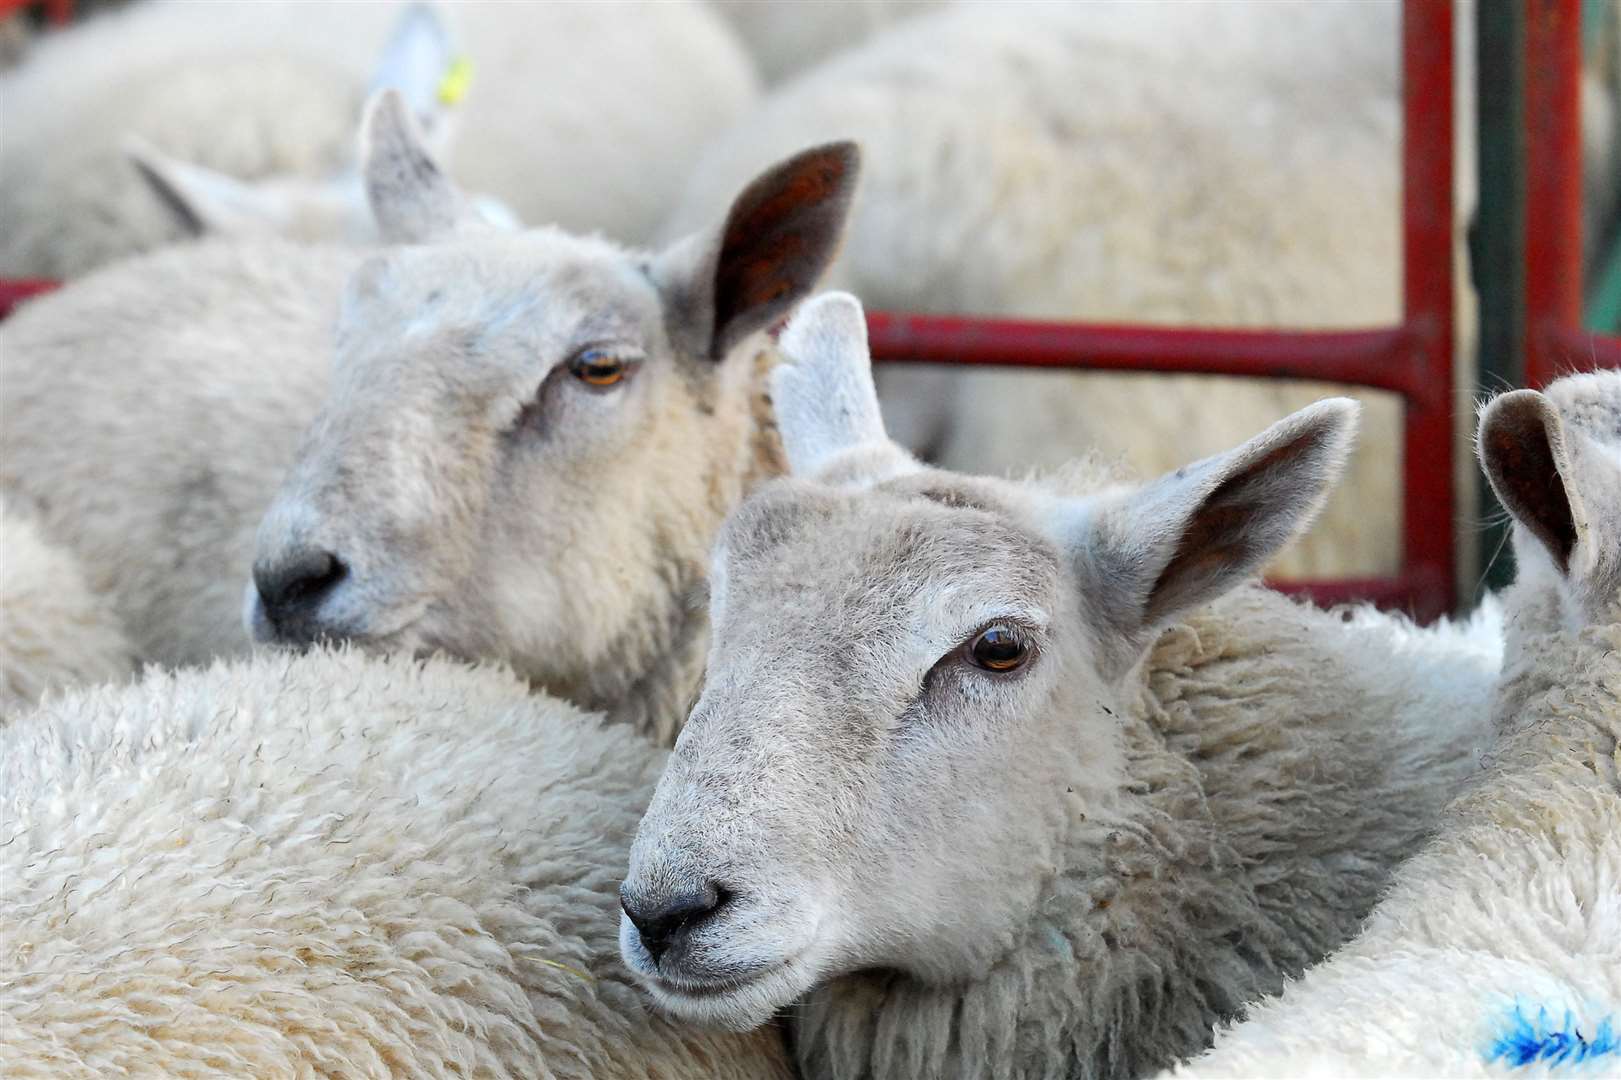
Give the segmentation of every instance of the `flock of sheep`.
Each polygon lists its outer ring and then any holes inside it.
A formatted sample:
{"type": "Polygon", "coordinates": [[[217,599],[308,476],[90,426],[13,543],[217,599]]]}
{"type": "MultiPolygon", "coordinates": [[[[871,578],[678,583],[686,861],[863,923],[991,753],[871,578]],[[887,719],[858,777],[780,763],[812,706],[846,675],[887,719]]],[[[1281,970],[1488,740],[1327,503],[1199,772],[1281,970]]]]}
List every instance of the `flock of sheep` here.
{"type": "MultiPolygon", "coordinates": [[[[1324,612],[1260,587],[1258,572],[1378,572],[1395,558],[1395,404],[1230,381],[872,372],[860,300],[880,308],[1224,325],[1375,325],[1398,315],[1395,4],[614,3],[310,5],[139,0],[37,40],[0,80],[0,275],[68,278],[0,324],[0,1064],[5,1076],[1010,1077],[1504,1075],[1529,1067],[1621,1067],[1621,371],[1500,395],[1480,411],[1478,460],[1513,520],[1518,582],[1466,621],[1425,627],[1363,607],[1324,612]]],[[[1615,132],[1589,123],[1589,160],[1609,161],[1615,132]]]]}

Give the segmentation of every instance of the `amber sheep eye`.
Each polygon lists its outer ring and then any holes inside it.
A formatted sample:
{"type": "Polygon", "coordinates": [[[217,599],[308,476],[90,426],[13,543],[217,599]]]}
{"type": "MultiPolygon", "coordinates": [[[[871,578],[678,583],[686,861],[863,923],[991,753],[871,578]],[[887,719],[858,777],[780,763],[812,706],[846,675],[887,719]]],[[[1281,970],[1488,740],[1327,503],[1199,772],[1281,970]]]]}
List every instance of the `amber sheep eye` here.
{"type": "Polygon", "coordinates": [[[1030,656],[1028,646],[1015,630],[1006,626],[993,626],[983,631],[970,643],[968,651],[973,662],[985,670],[998,673],[1012,672],[1022,666],[1030,656]]]}
{"type": "Polygon", "coordinates": [[[626,360],[602,349],[585,349],[570,361],[569,370],[578,380],[596,388],[607,388],[617,385],[627,377],[629,366],[626,360]]]}

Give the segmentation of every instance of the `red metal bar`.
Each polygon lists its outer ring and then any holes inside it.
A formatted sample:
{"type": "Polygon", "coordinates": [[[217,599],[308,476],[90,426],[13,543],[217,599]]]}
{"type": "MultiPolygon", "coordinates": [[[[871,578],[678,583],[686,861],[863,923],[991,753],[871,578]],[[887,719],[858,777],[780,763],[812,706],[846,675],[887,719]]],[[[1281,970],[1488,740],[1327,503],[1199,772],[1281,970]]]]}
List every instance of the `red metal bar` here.
{"type": "Polygon", "coordinates": [[[1571,356],[1560,345],[1565,331],[1581,326],[1582,310],[1580,79],[1580,0],[1526,0],[1524,114],[1526,154],[1525,257],[1526,278],[1524,363],[1526,385],[1536,387],[1553,380],[1571,356]]]}
{"type": "Polygon", "coordinates": [[[1563,373],[1601,368],[1621,368],[1621,337],[1605,336],[1591,332],[1576,324],[1555,328],[1546,335],[1545,352],[1547,367],[1539,373],[1542,377],[1536,381],[1536,385],[1542,385],[1563,373]]]}
{"type": "Polygon", "coordinates": [[[1437,388],[1411,360],[1416,341],[1404,327],[1328,332],[1220,330],[1045,322],[873,312],[867,318],[872,352],[887,362],[920,362],[1212,374],[1334,381],[1394,391],[1412,397],[1430,397],[1437,388]]]}
{"type": "Polygon", "coordinates": [[[1453,100],[1454,84],[1453,4],[1434,0],[1406,0],[1402,22],[1403,120],[1403,285],[1405,324],[1417,343],[1405,366],[1435,393],[1407,398],[1404,426],[1403,483],[1403,566],[1414,589],[1412,612],[1424,621],[1453,609],[1456,587],[1453,373],[1454,325],[1453,254],[1455,221],[1453,201],[1453,100]]]}
{"type": "Polygon", "coordinates": [[[1414,613],[1419,599],[1433,592],[1434,580],[1429,574],[1407,574],[1386,578],[1349,579],[1336,581],[1302,582],[1269,582],[1270,587],[1287,594],[1305,596],[1323,608],[1348,603],[1370,603],[1383,610],[1398,610],[1414,613]]]}
{"type": "Polygon", "coordinates": [[[0,19],[37,3],[44,9],[47,20],[56,25],[64,25],[72,19],[74,8],[74,0],[0,0],[0,19]]]}
{"type": "Polygon", "coordinates": [[[40,279],[0,279],[0,320],[10,315],[17,305],[30,298],[58,287],[58,282],[40,279]]]}

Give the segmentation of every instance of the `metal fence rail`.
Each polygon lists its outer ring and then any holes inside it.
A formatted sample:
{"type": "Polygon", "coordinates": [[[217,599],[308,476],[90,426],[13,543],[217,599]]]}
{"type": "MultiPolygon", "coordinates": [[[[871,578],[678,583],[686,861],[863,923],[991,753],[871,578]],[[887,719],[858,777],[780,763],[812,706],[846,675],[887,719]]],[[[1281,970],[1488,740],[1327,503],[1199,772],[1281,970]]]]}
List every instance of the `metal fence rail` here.
{"type": "Polygon", "coordinates": [[[1213,374],[1325,380],[1397,392],[1404,399],[1401,568],[1390,578],[1311,583],[1295,587],[1325,602],[1365,598],[1429,619],[1451,610],[1454,604],[1456,527],[1453,456],[1454,226],[1453,189],[1453,12],[1450,0],[1405,0],[1402,25],[1403,121],[1403,320],[1397,326],[1345,332],[1224,331],[935,317],[876,312],[869,319],[874,360],[1213,374]]]}

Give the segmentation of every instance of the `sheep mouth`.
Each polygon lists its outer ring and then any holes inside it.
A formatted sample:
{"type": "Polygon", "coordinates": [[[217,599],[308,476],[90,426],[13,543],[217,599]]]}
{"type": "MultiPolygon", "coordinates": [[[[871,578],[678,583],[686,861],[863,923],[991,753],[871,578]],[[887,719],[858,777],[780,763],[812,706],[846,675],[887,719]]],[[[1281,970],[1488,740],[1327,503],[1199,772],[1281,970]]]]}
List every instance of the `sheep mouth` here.
{"type": "Polygon", "coordinates": [[[690,1022],[731,1031],[748,1031],[767,1023],[777,1011],[802,995],[809,987],[801,957],[796,955],[769,964],[746,974],[705,980],[682,977],[673,980],[662,973],[643,976],[654,999],[665,1011],[690,1022]]]}
{"type": "Polygon", "coordinates": [[[689,976],[668,977],[661,972],[647,977],[662,991],[673,996],[682,996],[697,999],[711,999],[742,991],[756,984],[787,965],[790,960],[783,960],[755,968],[741,974],[707,978],[696,978],[689,976]]]}
{"type": "Polygon", "coordinates": [[[371,653],[409,652],[424,656],[436,650],[428,647],[423,627],[430,607],[426,601],[418,601],[393,606],[387,614],[327,619],[312,615],[285,625],[278,624],[269,617],[255,585],[250,581],[245,589],[243,619],[248,637],[257,646],[294,652],[346,644],[371,653]]]}
{"type": "Polygon", "coordinates": [[[439,651],[465,661],[473,658],[461,656],[457,651],[431,640],[425,630],[426,612],[414,606],[402,613],[338,636],[337,640],[347,641],[358,648],[371,653],[408,653],[422,659],[439,651]]]}

